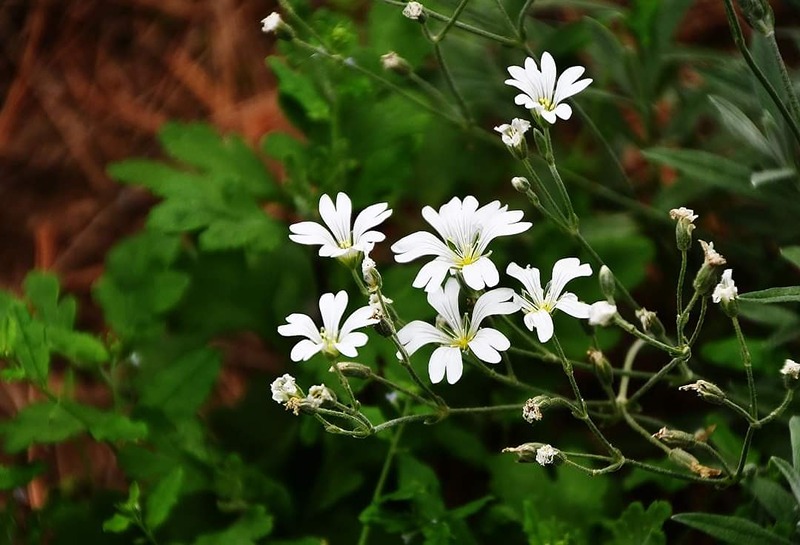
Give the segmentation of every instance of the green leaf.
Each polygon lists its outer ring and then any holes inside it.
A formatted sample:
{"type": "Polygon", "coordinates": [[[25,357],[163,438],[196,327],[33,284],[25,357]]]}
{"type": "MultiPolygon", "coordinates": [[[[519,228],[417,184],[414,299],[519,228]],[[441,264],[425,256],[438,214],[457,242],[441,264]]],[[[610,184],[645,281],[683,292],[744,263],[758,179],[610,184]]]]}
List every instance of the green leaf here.
{"type": "Polygon", "coordinates": [[[785,287],[777,287],[738,295],[741,300],[765,304],[792,302],[800,302],[800,286],[789,286],[785,287]]]}
{"type": "Polygon", "coordinates": [[[769,461],[778,468],[790,486],[793,494],[794,494],[796,503],[800,506],[800,473],[796,470],[784,459],[772,456],[769,461]]]}
{"type": "Polygon", "coordinates": [[[729,131],[742,142],[766,157],[772,157],[770,145],[767,139],[753,122],[737,107],[734,104],[723,98],[718,96],[710,96],[709,99],[719,112],[720,118],[725,128],[729,131]]]}
{"type": "Polygon", "coordinates": [[[51,328],[47,330],[47,339],[53,352],[60,354],[72,362],[79,364],[86,364],[97,365],[108,361],[110,357],[109,353],[104,344],[91,334],[64,329],[56,328],[51,328]]]}
{"type": "Polygon", "coordinates": [[[25,295],[35,309],[37,317],[50,326],[57,326],[68,329],[73,329],[77,307],[77,303],[73,297],[67,297],[59,304],[58,300],[60,287],[58,279],[54,274],[39,272],[32,272],[27,275],[24,284],[25,295]]]}
{"type": "Polygon", "coordinates": [[[255,213],[247,217],[234,220],[218,220],[210,224],[200,237],[200,243],[202,248],[209,251],[243,248],[256,251],[267,251],[276,247],[284,234],[283,228],[279,228],[275,222],[271,220],[259,210],[255,210],[255,213]]]}
{"type": "Polygon", "coordinates": [[[43,464],[38,462],[27,466],[7,466],[0,464],[0,490],[10,490],[25,485],[38,475],[42,473],[45,468],[43,464]]]}
{"type": "Polygon", "coordinates": [[[58,443],[82,433],[86,429],[84,424],[67,411],[61,404],[48,401],[28,405],[20,410],[13,419],[0,425],[0,435],[4,435],[6,452],[13,453],[21,452],[33,444],[52,443],[58,443]]]}
{"type": "Polygon", "coordinates": [[[32,319],[25,309],[20,306],[16,306],[11,309],[9,317],[10,321],[9,325],[14,331],[8,335],[12,344],[11,351],[18,361],[27,378],[35,383],[42,384],[46,382],[49,370],[50,358],[50,353],[45,332],[45,327],[41,322],[32,319]]]}
{"type": "Polygon", "coordinates": [[[790,418],[789,424],[793,466],[796,471],[800,472],[800,416],[795,415],[790,418]]]}
{"type": "Polygon", "coordinates": [[[785,490],[782,486],[775,482],[761,477],[754,477],[749,486],[754,496],[758,501],[776,521],[791,521],[795,518],[794,514],[796,503],[791,494],[785,490]]]}
{"type": "Polygon", "coordinates": [[[272,56],[267,58],[267,62],[279,81],[279,89],[281,94],[294,100],[304,109],[308,118],[314,121],[326,121],[330,119],[330,109],[328,104],[317,91],[312,81],[302,74],[291,69],[280,58],[272,56]]]}
{"type": "Polygon", "coordinates": [[[800,268],[800,246],[788,246],[780,249],[781,256],[796,267],[800,268]]]}
{"type": "Polygon", "coordinates": [[[652,161],[672,167],[676,169],[695,183],[722,189],[744,195],[754,196],[759,195],[750,183],[750,169],[746,166],[727,158],[704,151],[683,149],[657,148],[651,148],[643,151],[645,157],[652,161]]]}
{"type": "Polygon", "coordinates": [[[609,525],[614,540],[613,545],[662,545],[666,544],[666,538],[662,530],[663,524],[671,514],[671,508],[669,503],[665,501],[656,501],[651,504],[646,511],[640,502],[636,502],[628,506],[619,519],[609,525]]]}
{"type": "Polygon", "coordinates": [[[92,406],[65,401],[61,404],[70,414],[79,419],[93,438],[98,441],[114,442],[119,441],[135,441],[143,439],[147,436],[148,430],[146,423],[132,420],[128,417],[118,413],[105,411],[92,406]]]}
{"type": "Polygon", "coordinates": [[[128,529],[133,522],[131,518],[120,513],[115,513],[112,517],[103,522],[103,529],[105,532],[116,533],[123,533],[128,529]]]}
{"type": "Polygon", "coordinates": [[[267,514],[263,506],[258,505],[252,508],[227,529],[219,532],[206,534],[200,537],[194,541],[194,545],[255,545],[257,540],[270,534],[273,527],[273,518],[267,514]]]}
{"type": "Polygon", "coordinates": [[[141,404],[163,411],[169,417],[174,418],[193,415],[199,408],[208,396],[216,380],[221,364],[221,358],[217,352],[207,349],[197,349],[183,356],[160,369],[141,387],[141,404]]]}
{"type": "Polygon", "coordinates": [[[791,542],[770,532],[747,519],[736,517],[702,513],[684,513],[671,517],[676,521],[701,531],[726,543],[737,545],[791,545],[791,542]]]}
{"type": "Polygon", "coordinates": [[[793,168],[774,168],[751,173],[750,180],[754,188],[759,188],[764,185],[780,181],[796,179],[798,175],[797,171],[793,168]]]}
{"type": "Polygon", "coordinates": [[[160,481],[148,496],[146,501],[145,520],[146,526],[152,530],[157,529],[168,517],[170,512],[178,500],[184,477],[184,473],[182,467],[177,467],[160,481]]]}

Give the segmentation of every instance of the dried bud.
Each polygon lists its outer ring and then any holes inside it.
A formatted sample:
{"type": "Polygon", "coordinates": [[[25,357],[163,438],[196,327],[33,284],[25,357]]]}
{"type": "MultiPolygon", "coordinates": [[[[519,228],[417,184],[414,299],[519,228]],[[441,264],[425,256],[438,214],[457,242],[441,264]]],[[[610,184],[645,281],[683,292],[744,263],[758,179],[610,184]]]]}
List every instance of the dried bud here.
{"type": "Polygon", "coordinates": [[[692,232],[695,228],[694,222],[697,217],[692,209],[688,209],[684,207],[670,210],[670,217],[676,221],[676,244],[679,250],[684,251],[688,250],[691,246],[692,240],[692,232]]]}
{"type": "Polygon", "coordinates": [[[328,388],[323,384],[310,387],[308,395],[301,401],[301,407],[305,409],[317,409],[326,403],[330,403],[334,402],[336,398],[334,392],[328,388]]]}
{"type": "Polygon", "coordinates": [[[717,283],[718,269],[726,264],[726,259],[714,249],[713,243],[707,243],[703,240],[699,240],[704,252],[704,262],[694,279],[693,286],[696,291],[702,295],[708,293],[717,283]]]}
{"type": "Polygon", "coordinates": [[[783,376],[784,380],[784,384],[787,389],[796,389],[800,383],[800,364],[790,359],[786,359],[780,372],[783,376]]]}
{"type": "Polygon", "coordinates": [[[680,387],[679,390],[684,391],[695,391],[700,397],[709,402],[716,404],[721,404],[726,398],[725,393],[717,386],[712,383],[703,380],[699,380],[694,383],[686,385],[680,387]]]}
{"type": "Polygon", "coordinates": [[[411,71],[411,66],[406,60],[393,51],[391,51],[381,56],[381,63],[384,70],[394,72],[401,75],[408,75],[411,71]]]}
{"type": "Polygon", "coordinates": [[[600,350],[592,349],[587,350],[587,356],[594,369],[595,374],[601,383],[610,386],[613,382],[613,373],[611,364],[600,350]]]}
{"type": "Polygon", "coordinates": [[[679,430],[671,430],[663,426],[653,437],[658,439],[668,446],[689,448],[694,446],[699,442],[694,434],[690,434],[679,430]]]}
{"type": "Polygon", "coordinates": [[[511,181],[512,185],[516,191],[521,192],[519,193],[524,193],[528,192],[531,188],[530,183],[525,177],[514,177],[511,181]]]}
{"type": "Polygon", "coordinates": [[[543,417],[543,410],[550,405],[551,398],[548,396],[541,395],[527,400],[523,407],[522,415],[524,420],[532,424],[536,421],[541,421],[543,417]]]}
{"type": "Polygon", "coordinates": [[[658,337],[664,336],[665,331],[663,325],[658,318],[655,312],[650,311],[644,308],[642,308],[635,311],[635,315],[639,319],[644,331],[658,337]]]}
{"type": "Polygon", "coordinates": [[[417,21],[421,23],[426,19],[426,15],[424,11],[424,7],[421,3],[414,1],[409,1],[403,10],[402,14],[409,19],[417,21]]]}
{"type": "MultiPolygon", "coordinates": [[[[369,366],[354,362],[340,362],[335,365],[343,375],[347,377],[366,379],[372,377],[372,371],[369,366]]],[[[332,367],[329,371],[335,371],[332,367]]]]}
{"type": "Polygon", "coordinates": [[[562,452],[548,444],[536,443],[525,443],[516,447],[503,448],[503,453],[513,453],[517,455],[517,461],[521,463],[530,463],[535,462],[541,465],[558,464],[563,461],[565,457],[562,452]]]}
{"type": "Polygon", "coordinates": [[[614,276],[611,270],[606,265],[602,265],[598,274],[598,275],[601,292],[602,292],[608,302],[614,303],[615,299],[616,284],[614,276]]]}

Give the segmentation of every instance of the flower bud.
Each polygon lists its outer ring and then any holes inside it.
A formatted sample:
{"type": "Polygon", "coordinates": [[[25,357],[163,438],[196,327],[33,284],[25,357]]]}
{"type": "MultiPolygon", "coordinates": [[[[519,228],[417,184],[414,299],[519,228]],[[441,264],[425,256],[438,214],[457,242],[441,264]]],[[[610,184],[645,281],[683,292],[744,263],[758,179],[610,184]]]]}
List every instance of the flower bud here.
{"type": "Polygon", "coordinates": [[[529,121],[515,117],[510,124],[502,124],[493,129],[500,134],[503,142],[511,154],[517,159],[522,160],[526,158],[528,153],[526,140],[524,135],[529,130],[531,125],[529,121]]]}
{"type": "Polygon", "coordinates": [[[594,326],[600,326],[605,327],[611,324],[617,313],[617,306],[606,301],[599,301],[590,305],[588,320],[589,325],[594,326]]]}
{"type": "Polygon", "coordinates": [[[408,75],[411,71],[411,66],[406,60],[393,51],[391,51],[381,56],[381,62],[383,69],[389,71],[402,75],[408,75]]]}
{"type": "Polygon", "coordinates": [[[415,1],[411,1],[407,3],[402,12],[403,15],[409,19],[417,21],[421,23],[425,21],[426,15],[424,11],[424,6],[420,3],[415,1]]]}
{"type": "Polygon", "coordinates": [[[704,252],[704,262],[694,279],[693,286],[695,290],[702,295],[707,294],[717,283],[718,273],[718,269],[726,264],[726,259],[714,249],[713,243],[707,243],[703,240],[699,240],[704,252]]]}
{"type": "Polygon", "coordinates": [[[703,380],[699,380],[694,383],[679,387],[679,390],[684,391],[695,391],[703,400],[716,404],[721,404],[726,398],[725,393],[717,386],[712,383],[703,380]]]}
{"type": "Polygon", "coordinates": [[[528,192],[531,188],[530,183],[525,177],[513,177],[511,181],[512,185],[516,191],[521,192],[519,193],[524,193],[528,192]]]}
{"type": "Polygon", "coordinates": [[[613,273],[606,265],[602,265],[598,274],[599,282],[601,291],[606,298],[608,302],[613,303],[615,300],[616,282],[613,273]]]}
{"type": "Polygon", "coordinates": [[[790,359],[786,359],[780,372],[783,376],[784,382],[784,386],[788,389],[795,390],[800,384],[800,364],[790,359]]]}
{"type": "MultiPolygon", "coordinates": [[[[346,377],[365,379],[372,377],[372,371],[370,367],[356,362],[340,362],[335,365],[341,373],[346,377]]],[[[329,371],[335,371],[332,367],[329,371]]]]}
{"type": "Polygon", "coordinates": [[[331,403],[335,401],[336,397],[333,391],[328,388],[323,384],[310,387],[308,395],[301,402],[301,408],[313,410],[318,408],[327,403],[331,403]]]}
{"type": "Polygon", "coordinates": [[[665,330],[663,325],[658,318],[655,312],[650,311],[644,308],[642,308],[635,311],[635,315],[639,319],[644,331],[659,338],[665,334],[665,330]]]}
{"type": "Polygon", "coordinates": [[[592,363],[595,375],[602,384],[610,386],[613,382],[613,373],[611,364],[600,350],[592,349],[587,350],[587,356],[591,364],[592,363]]]}
{"type": "Polygon", "coordinates": [[[534,140],[537,150],[542,157],[547,159],[549,157],[550,153],[549,147],[546,138],[541,130],[534,128],[533,132],[534,140]]]}
{"type": "Polygon", "coordinates": [[[265,18],[261,20],[262,26],[262,32],[267,33],[275,33],[278,38],[289,41],[293,39],[295,34],[293,29],[288,24],[284,22],[279,13],[273,12],[265,18]]]}
{"type": "Polygon", "coordinates": [[[738,290],[732,278],[732,269],[726,269],[722,274],[721,280],[716,286],[712,294],[712,301],[719,304],[727,315],[732,318],[736,317],[739,311],[738,304],[738,290]]]}
{"type": "Polygon", "coordinates": [[[529,463],[536,462],[543,466],[554,463],[558,464],[564,460],[565,456],[558,450],[548,444],[536,443],[525,443],[516,447],[507,447],[502,450],[503,453],[513,453],[517,455],[517,462],[524,463],[529,463]]]}
{"type": "Polygon", "coordinates": [[[366,254],[363,259],[361,267],[362,269],[362,277],[370,292],[374,292],[382,287],[382,279],[380,274],[377,269],[375,261],[366,254]]]}
{"type": "Polygon", "coordinates": [[[694,434],[692,434],[678,430],[671,430],[663,426],[653,437],[661,441],[668,446],[689,448],[694,446],[699,442],[694,434]]]}
{"type": "Polygon", "coordinates": [[[694,214],[694,210],[683,207],[670,210],[670,217],[676,221],[676,244],[679,250],[685,251],[690,248],[692,241],[692,231],[696,228],[693,223],[698,216],[694,214]]]}

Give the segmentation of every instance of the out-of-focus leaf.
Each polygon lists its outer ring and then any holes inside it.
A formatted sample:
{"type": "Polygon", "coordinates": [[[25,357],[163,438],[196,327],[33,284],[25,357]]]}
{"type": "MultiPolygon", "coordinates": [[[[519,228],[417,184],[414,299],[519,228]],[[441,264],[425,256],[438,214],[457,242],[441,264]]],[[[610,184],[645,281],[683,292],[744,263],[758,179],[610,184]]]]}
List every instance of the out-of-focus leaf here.
{"type": "Polygon", "coordinates": [[[780,249],[781,256],[795,266],[800,268],[800,246],[788,246],[780,249]]]}
{"type": "Polygon", "coordinates": [[[96,365],[108,361],[110,356],[104,344],[91,334],[58,328],[50,328],[47,332],[47,339],[53,351],[62,355],[71,361],[79,365],[83,364],[96,365]]]}
{"type": "Polygon", "coordinates": [[[772,157],[769,141],[767,139],[753,122],[737,106],[725,99],[719,96],[710,96],[709,99],[716,108],[724,127],[742,142],[757,151],[765,157],[772,157]]]}
{"type": "Polygon", "coordinates": [[[203,348],[190,352],[160,369],[141,386],[141,404],[161,411],[172,418],[193,415],[205,400],[217,378],[221,364],[220,355],[215,351],[203,348]]]}
{"type": "Polygon", "coordinates": [[[266,512],[263,506],[255,506],[243,515],[228,528],[222,531],[203,535],[194,541],[194,545],[256,545],[258,540],[270,534],[273,528],[273,519],[266,512]]]}
{"type": "Polygon", "coordinates": [[[750,520],[738,517],[701,513],[685,513],[672,516],[671,519],[696,529],[732,545],[791,545],[791,542],[766,530],[750,520]]]}
{"type": "Polygon", "coordinates": [[[147,497],[146,501],[145,516],[146,525],[152,530],[157,529],[168,517],[173,507],[177,503],[183,482],[184,472],[182,467],[176,467],[157,484],[147,497]]]}
{"type": "Polygon", "coordinates": [[[785,287],[779,287],[739,294],[739,298],[744,301],[766,304],[777,303],[796,302],[800,302],[800,286],[789,286],[785,287]]]}
{"type": "MultiPolygon", "coordinates": [[[[731,337],[706,343],[701,346],[701,353],[704,358],[715,364],[728,369],[742,369],[741,353],[739,341],[734,337],[731,337]]],[[[753,368],[760,369],[770,361],[773,348],[767,340],[763,339],[749,338],[747,344],[751,357],[753,368]]]]}
{"type": "Polygon", "coordinates": [[[65,297],[59,302],[59,294],[60,288],[58,278],[52,274],[41,272],[32,272],[27,275],[24,284],[26,298],[30,301],[36,312],[36,316],[48,325],[69,329],[73,328],[77,307],[76,300],[72,296],[65,297]]]}
{"type": "Polygon", "coordinates": [[[320,96],[313,83],[308,77],[291,69],[279,57],[267,57],[267,62],[279,81],[279,88],[281,94],[294,100],[303,108],[309,119],[316,121],[326,121],[330,119],[330,108],[327,102],[320,96]]]}
{"type": "Polygon", "coordinates": [[[705,185],[748,196],[756,196],[757,192],[750,183],[750,169],[746,166],[724,157],[700,150],[660,148],[651,148],[643,151],[644,156],[654,162],[675,168],[684,176],[698,184],[705,185]]]}
{"type": "Polygon", "coordinates": [[[25,466],[7,466],[0,464],[0,490],[10,490],[25,485],[38,475],[42,473],[45,469],[43,464],[37,462],[31,465],[25,466]]]}
{"type": "Polygon", "coordinates": [[[123,533],[128,529],[133,522],[131,518],[120,513],[115,513],[112,517],[103,522],[103,529],[105,532],[116,533],[123,533]]]}
{"type": "Polygon", "coordinates": [[[671,514],[671,505],[665,501],[655,501],[645,510],[641,502],[636,502],[628,506],[619,519],[609,525],[613,538],[613,545],[665,545],[666,537],[662,530],[663,524],[671,514]]]}
{"type": "Polygon", "coordinates": [[[793,416],[789,422],[793,466],[797,472],[800,472],[800,416],[793,416]]]}
{"type": "Polygon", "coordinates": [[[86,430],[84,424],[67,411],[61,404],[47,401],[26,406],[11,420],[0,424],[0,435],[4,436],[6,452],[16,453],[24,450],[34,444],[58,443],[77,435],[86,430]]]}
{"type": "Polygon", "coordinates": [[[770,463],[777,467],[789,484],[793,494],[794,494],[796,503],[800,506],[800,473],[791,465],[786,461],[781,458],[775,457],[774,456],[770,458],[770,463]]]}
{"type": "Polygon", "coordinates": [[[754,496],[773,518],[778,521],[786,521],[793,520],[796,503],[792,495],[788,492],[780,485],[773,481],[760,477],[754,477],[749,486],[754,496]]]}
{"type": "Polygon", "coordinates": [[[752,173],[750,180],[753,187],[758,188],[766,184],[780,181],[796,179],[798,175],[797,171],[792,168],[781,168],[779,169],[774,169],[764,170],[752,173]]]}

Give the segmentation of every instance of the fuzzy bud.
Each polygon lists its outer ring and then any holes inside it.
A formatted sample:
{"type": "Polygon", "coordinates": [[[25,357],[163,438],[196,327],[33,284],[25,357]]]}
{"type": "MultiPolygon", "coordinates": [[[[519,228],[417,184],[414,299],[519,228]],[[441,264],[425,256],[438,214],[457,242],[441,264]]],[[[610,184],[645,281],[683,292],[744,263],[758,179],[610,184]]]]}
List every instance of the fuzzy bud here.
{"type": "MultiPolygon", "coordinates": [[[[341,373],[346,377],[365,379],[371,378],[372,373],[371,367],[355,362],[340,362],[335,365],[341,373]]],[[[329,371],[335,371],[332,367],[329,371]]]]}
{"type": "Polygon", "coordinates": [[[611,303],[615,302],[615,298],[616,284],[614,276],[611,270],[606,265],[602,265],[598,274],[599,283],[601,291],[606,298],[607,301],[611,303]]]}
{"type": "Polygon", "coordinates": [[[391,51],[381,56],[381,62],[383,69],[401,75],[408,75],[411,71],[411,66],[406,60],[393,51],[391,51]]]}
{"type": "Polygon", "coordinates": [[[635,315],[639,319],[644,331],[658,337],[665,335],[665,330],[663,325],[658,318],[655,312],[650,311],[644,308],[642,308],[635,311],[635,315]]]}
{"type": "Polygon", "coordinates": [[[335,401],[336,397],[332,390],[331,390],[323,384],[310,387],[308,395],[301,401],[301,408],[313,410],[319,408],[326,403],[331,403],[335,401]]]}
{"type": "Polygon", "coordinates": [[[262,26],[262,32],[269,34],[269,33],[273,33],[280,39],[289,41],[293,39],[295,34],[293,29],[288,24],[284,22],[279,13],[273,12],[265,18],[261,20],[262,26]]]}
{"type": "Polygon", "coordinates": [[[676,244],[679,250],[686,251],[691,247],[692,241],[692,232],[695,228],[694,222],[698,216],[694,214],[694,210],[683,207],[670,210],[670,218],[676,221],[676,244]]]}
{"type": "Polygon", "coordinates": [[[694,446],[699,442],[696,436],[692,434],[678,430],[671,430],[663,426],[653,437],[661,441],[668,446],[675,447],[689,448],[694,446]]]}
{"type": "Polygon", "coordinates": [[[370,292],[374,292],[382,287],[382,279],[380,274],[377,269],[375,261],[367,255],[365,255],[362,261],[362,277],[370,292]]]}
{"type": "Polygon", "coordinates": [[[411,1],[407,3],[402,12],[403,16],[407,17],[407,18],[421,23],[425,21],[426,15],[424,11],[424,6],[420,3],[415,1],[411,1]]]}
{"type": "Polygon", "coordinates": [[[521,193],[527,193],[531,188],[530,182],[524,177],[512,177],[511,183],[515,190],[521,193]]]}
{"type": "Polygon", "coordinates": [[[717,284],[718,274],[718,269],[726,264],[726,259],[714,249],[713,243],[708,243],[702,240],[699,240],[704,252],[704,262],[694,279],[693,286],[695,290],[702,295],[706,294],[717,284]]]}
{"type": "Polygon", "coordinates": [[[785,388],[793,390],[796,389],[800,384],[800,364],[790,359],[786,359],[780,372],[783,376],[785,388]]]}
{"type": "Polygon", "coordinates": [[[716,404],[721,404],[726,399],[726,395],[719,387],[712,383],[703,380],[699,380],[694,383],[679,387],[679,390],[684,391],[695,391],[703,400],[716,404]]]}
{"type": "Polygon", "coordinates": [[[599,381],[603,384],[610,386],[613,382],[613,373],[611,364],[601,351],[596,349],[590,349],[586,352],[590,363],[593,365],[594,372],[599,381]]]}

